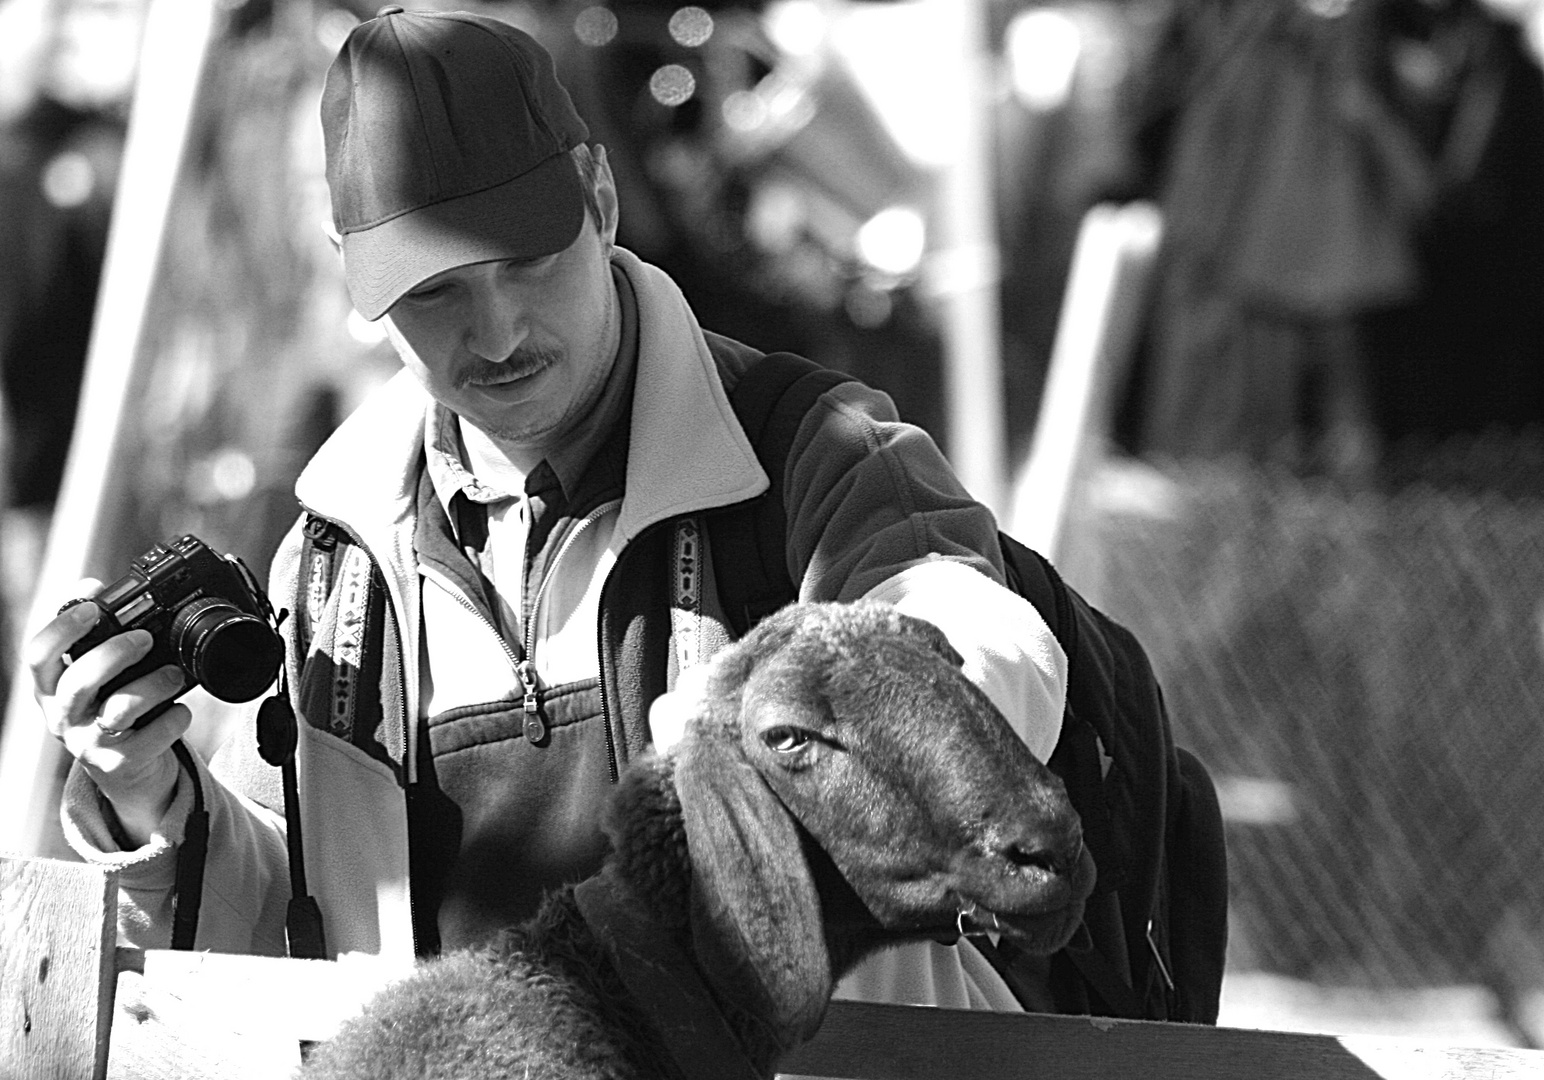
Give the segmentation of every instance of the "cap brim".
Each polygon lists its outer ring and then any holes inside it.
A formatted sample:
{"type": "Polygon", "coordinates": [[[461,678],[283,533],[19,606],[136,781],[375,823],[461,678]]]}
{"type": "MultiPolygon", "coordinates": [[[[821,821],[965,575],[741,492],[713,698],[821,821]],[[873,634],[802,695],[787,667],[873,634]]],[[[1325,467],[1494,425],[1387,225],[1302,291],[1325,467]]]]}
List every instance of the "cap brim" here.
{"type": "Polygon", "coordinates": [[[369,228],[344,234],[342,244],[346,285],[354,308],[369,321],[379,318],[405,293],[430,277],[457,266],[508,259],[529,259],[562,251],[575,240],[584,221],[585,205],[577,171],[569,154],[557,154],[521,176],[503,184],[407,212],[369,228]]]}

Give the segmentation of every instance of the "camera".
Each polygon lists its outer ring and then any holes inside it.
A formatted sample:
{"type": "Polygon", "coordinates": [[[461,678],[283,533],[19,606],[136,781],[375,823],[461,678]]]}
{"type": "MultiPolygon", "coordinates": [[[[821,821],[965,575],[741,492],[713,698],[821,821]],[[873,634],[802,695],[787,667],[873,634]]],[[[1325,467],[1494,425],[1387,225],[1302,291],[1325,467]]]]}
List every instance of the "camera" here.
{"type": "MultiPolygon", "coordinates": [[[[234,555],[221,556],[190,534],[155,546],[133,561],[128,573],[89,599],[102,611],[97,623],[67,651],[72,662],[109,638],[132,629],[147,629],[154,639],[150,653],[106,685],[104,695],[166,664],[177,664],[188,678],[182,694],[199,684],[219,700],[235,703],[254,700],[274,681],[283,655],[283,643],[277,632],[271,603],[244,562],[234,555]]],[[[79,598],[61,607],[61,612],[87,600],[79,598]]]]}

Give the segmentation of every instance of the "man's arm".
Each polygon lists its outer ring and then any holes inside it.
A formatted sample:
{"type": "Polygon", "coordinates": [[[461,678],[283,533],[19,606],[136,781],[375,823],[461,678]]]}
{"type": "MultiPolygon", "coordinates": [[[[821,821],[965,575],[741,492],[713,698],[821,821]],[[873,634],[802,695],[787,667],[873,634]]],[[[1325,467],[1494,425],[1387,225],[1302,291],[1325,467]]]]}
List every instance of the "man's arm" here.
{"type": "MultiPolygon", "coordinates": [[[[201,950],[279,955],[285,954],[284,917],[288,895],[287,864],[282,817],[235,794],[218,781],[194,752],[191,757],[197,767],[209,814],[210,832],[196,947],[201,950]]],[[[187,773],[180,774],[169,805],[143,844],[124,846],[125,837],[96,785],[78,762],[67,779],[60,810],[66,840],[83,860],[119,871],[119,944],[143,948],[167,948],[171,939],[173,886],[184,831],[193,803],[193,788],[187,773]]]]}
{"type": "Polygon", "coordinates": [[[789,569],[804,600],[850,600],[865,597],[894,603],[904,611],[939,625],[965,660],[965,672],[997,705],[1037,757],[1047,759],[1059,736],[1065,693],[1066,657],[1034,606],[1005,587],[995,517],[963,488],[932,439],[919,428],[899,422],[889,397],[859,383],[845,383],[824,394],[805,418],[789,452],[785,474],[789,569]]]}

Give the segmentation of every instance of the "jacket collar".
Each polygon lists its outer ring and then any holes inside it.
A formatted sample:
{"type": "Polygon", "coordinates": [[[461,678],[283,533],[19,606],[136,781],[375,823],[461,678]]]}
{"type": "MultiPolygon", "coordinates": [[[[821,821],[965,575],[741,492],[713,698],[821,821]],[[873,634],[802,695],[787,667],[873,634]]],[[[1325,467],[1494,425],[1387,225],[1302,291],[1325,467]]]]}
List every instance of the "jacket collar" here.
{"type": "Polygon", "coordinates": [[[673,517],[736,503],[761,494],[770,483],[734,413],[701,330],[681,291],[665,273],[618,248],[614,259],[633,286],[639,309],[639,360],[633,407],[626,490],[619,523],[620,540],[630,540],[650,524],[673,517]]]}
{"type": "MultiPolygon", "coordinates": [[[[764,492],[770,484],[734,414],[699,325],[679,289],[666,274],[619,247],[613,258],[634,288],[639,310],[638,369],[633,403],[626,490],[618,525],[619,541],[626,542],[653,523],[742,501],[764,492]]],[[[314,456],[297,481],[296,493],[306,508],[348,526],[380,558],[396,559],[406,554],[395,546],[414,510],[430,398],[409,371],[398,372],[347,419],[314,456]]]]}

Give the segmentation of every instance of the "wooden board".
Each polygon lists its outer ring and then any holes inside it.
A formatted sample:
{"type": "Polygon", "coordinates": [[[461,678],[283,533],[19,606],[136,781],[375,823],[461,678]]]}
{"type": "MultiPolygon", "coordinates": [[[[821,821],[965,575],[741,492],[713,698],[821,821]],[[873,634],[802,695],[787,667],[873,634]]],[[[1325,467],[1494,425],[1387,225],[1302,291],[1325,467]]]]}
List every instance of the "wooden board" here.
{"type": "Polygon", "coordinates": [[[299,1064],[301,1043],[324,1041],[376,991],[401,970],[369,956],[348,956],[339,961],[298,960],[201,952],[119,949],[117,1002],[112,1021],[112,1052],[108,1080],[282,1080],[299,1064]]]}
{"type": "Polygon", "coordinates": [[[0,1009],[0,1073],[7,1080],[80,1080],[105,1077],[113,989],[116,880],[113,874],[88,865],[52,860],[9,857],[0,859],[0,1009]]]}
{"type": "Polygon", "coordinates": [[[1064,1016],[1008,1014],[833,1002],[820,1033],[783,1063],[783,1076],[840,1078],[844,1080],[1022,1080],[1030,1076],[1047,1080],[1274,1080],[1505,1080],[1544,1077],[1544,1052],[1426,1045],[1412,1040],[1289,1033],[1064,1016]]]}
{"type": "MultiPolygon", "coordinates": [[[[833,1002],[820,1033],[784,1063],[783,1076],[871,1080],[1018,1080],[1088,1080],[1129,1077],[1145,1080],[1439,1080],[1503,1080],[1544,1077],[1544,1052],[1426,1045],[1411,1040],[1304,1034],[1042,1015],[1006,1014],[833,1002]]],[[[296,1059],[298,1040],[323,1040],[378,987],[398,972],[369,957],[350,957],[339,963],[204,954],[120,950],[119,1004],[113,1030],[113,1059],[109,1080],[198,1077],[208,1080],[280,1079],[296,1059]]]]}
{"type": "MultiPolygon", "coordinates": [[[[209,953],[114,948],[117,878],[109,871],[78,863],[0,856],[0,1080],[286,1080],[299,1060],[301,1042],[324,1040],[379,987],[405,970],[371,957],[346,957],[340,961],[306,961],[209,953]]],[[[863,1080],[1102,1080],[1127,1077],[1149,1080],[1492,1080],[1544,1078],[1544,1052],[1425,1044],[1411,1040],[1290,1033],[1031,1014],[1009,1014],[833,1002],[818,1036],[783,1062],[783,1076],[863,1080]]]]}

